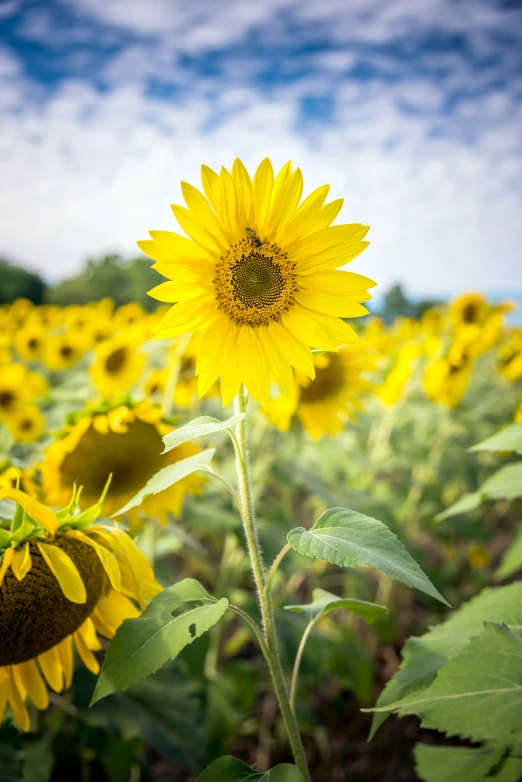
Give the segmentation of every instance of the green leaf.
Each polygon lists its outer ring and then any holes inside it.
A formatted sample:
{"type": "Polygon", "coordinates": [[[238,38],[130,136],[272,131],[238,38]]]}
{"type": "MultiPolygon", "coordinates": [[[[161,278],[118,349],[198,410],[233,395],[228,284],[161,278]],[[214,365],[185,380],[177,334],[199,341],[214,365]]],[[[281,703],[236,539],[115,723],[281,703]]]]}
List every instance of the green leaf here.
{"type": "Polygon", "coordinates": [[[522,422],[518,422],[509,425],[485,440],[471,447],[469,451],[473,452],[478,451],[508,451],[522,454],[522,422]]]}
{"type": "Polygon", "coordinates": [[[341,598],[340,597],[320,588],[315,588],[312,594],[312,603],[304,605],[295,605],[285,606],[286,610],[299,613],[305,613],[308,617],[310,621],[317,619],[332,611],[343,609],[351,611],[369,623],[373,623],[378,620],[387,618],[389,612],[387,608],[373,603],[355,599],[341,598]]]}
{"type": "Polygon", "coordinates": [[[519,782],[522,778],[522,759],[517,757],[507,757],[504,761],[500,769],[490,778],[496,782],[519,782]]]}
{"type": "Polygon", "coordinates": [[[54,764],[54,757],[49,739],[44,737],[42,739],[25,742],[23,746],[24,762],[23,782],[50,782],[54,764]]]}
{"type": "Polygon", "coordinates": [[[303,782],[303,777],[295,766],[288,764],[281,764],[266,772],[257,772],[242,761],[231,756],[226,756],[217,759],[198,776],[196,782],[303,782]]]}
{"type": "Polygon", "coordinates": [[[505,625],[486,623],[483,631],[471,640],[467,647],[443,667],[430,687],[405,699],[399,705],[391,704],[387,709],[396,709],[400,715],[415,714],[421,718],[422,727],[438,729],[451,736],[461,736],[475,741],[492,740],[507,741],[512,732],[522,728],[522,638],[511,632],[505,625]]]}
{"type": "Polygon", "coordinates": [[[10,544],[11,540],[11,533],[7,530],[0,528],[0,548],[4,548],[6,547],[10,544]]]}
{"type": "MultiPolygon", "coordinates": [[[[458,610],[453,612],[445,622],[431,629],[420,638],[412,637],[407,640],[402,653],[403,658],[400,669],[387,684],[377,702],[377,707],[384,707],[394,703],[398,703],[412,693],[425,690],[433,681],[438,671],[451,659],[461,652],[466,646],[471,638],[483,631],[484,621],[506,624],[514,633],[522,632],[522,582],[506,586],[486,589],[458,610]]],[[[375,713],[370,736],[372,736],[386,718],[386,713],[375,713]]]]}
{"type": "Polygon", "coordinates": [[[149,676],[156,671],[168,660],[173,660],[184,648],[214,625],[223,616],[228,606],[228,599],[215,600],[196,580],[186,579],[166,589],[154,598],[139,618],[126,620],[119,628],[109,647],[91,704],[116,691],[126,689],[133,683],[149,676]]]}
{"type": "Polygon", "coordinates": [[[354,511],[342,508],[334,508],[324,512],[310,531],[300,528],[292,529],[288,535],[288,541],[293,548],[303,555],[328,561],[343,567],[356,567],[362,565],[369,565],[377,568],[392,578],[418,589],[448,605],[449,605],[412,558],[399,540],[382,522],[354,511]]]}
{"type": "Polygon", "coordinates": [[[513,499],[522,497],[522,461],[515,463],[506,465],[501,468],[484,482],[480,489],[481,494],[485,495],[487,499],[513,499]]]}
{"type": "Polygon", "coordinates": [[[440,747],[421,744],[416,744],[414,751],[416,766],[416,771],[424,782],[463,782],[483,782],[486,776],[500,758],[501,752],[483,748],[440,747]]]}
{"type": "Polygon", "coordinates": [[[142,489],[118,511],[111,515],[118,516],[126,513],[131,509],[141,504],[150,495],[158,494],[189,475],[197,471],[209,471],[211,461],[214,455],[215,449],[211,448],[163,468],[150,478],[142,489]]]}
{"type": "Polygon", "coordinates": [[[504,554],[501,562],[494,576],[496,580],[503,580],[510,577],[520,570],[522,570],[522,525],[517,531],[513,542],[509,549],[504,554]]]}
{"type": "Polygon", "coordinates": [[[231,429],[235,426],[245,417],[245,413],[239,413],[224,421],[208,416],[202,416],[197,418],[185,425],[165,435],[163,439],[165,446],[163,453],[167,452],[186,442],[218,432],[231,429]]]}
{"type": "Polygon", "coordinates": [[[484,499],[479,492],[471,493],[465,494],[461,497],[457,501],[444,511],[435,516],[435,521],[441,521],[455,515],[468,513],[478,508],[484,499]]]}

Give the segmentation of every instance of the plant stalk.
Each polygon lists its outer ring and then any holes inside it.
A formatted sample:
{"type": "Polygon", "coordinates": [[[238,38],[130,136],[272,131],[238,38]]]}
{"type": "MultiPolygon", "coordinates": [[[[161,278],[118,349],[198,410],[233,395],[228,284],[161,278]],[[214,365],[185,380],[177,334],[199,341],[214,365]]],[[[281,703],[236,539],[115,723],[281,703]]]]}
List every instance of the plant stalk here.
{"type": "Polygon", "coordinates": [[[236,463],[239,487],[240,507],[250,560],[257,590],[267,650],[267,660],[270,672],[296,765],[306,782],[312,782],[296,718],[291,706],[279,652],[273,609],[270,593],[266,588],[267,584],[265,570],[262,558],[255,517],[255,512],[252,495],[251,474],[247,445],[247,395],[245,389],[242,385],[235,402],[237,412],[246,414],[236,427],[237,446],[236,451],[236,463]]]}

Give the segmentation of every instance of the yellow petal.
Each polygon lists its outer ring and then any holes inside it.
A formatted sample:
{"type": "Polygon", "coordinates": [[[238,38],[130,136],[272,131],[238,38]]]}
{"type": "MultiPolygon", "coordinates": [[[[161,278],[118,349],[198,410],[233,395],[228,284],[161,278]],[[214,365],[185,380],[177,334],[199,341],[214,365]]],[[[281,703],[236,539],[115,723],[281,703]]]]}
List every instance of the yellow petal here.
{"type": "Polygon", "coordinates": [[[66,537],[71,537],[81,541],[90,546],[95,550],[114,590],[118,591],[121,586],[121,576],[119,567],[116,559],[113,554],[86,534],[78,530],[71,530],[66,533],[66,537]]]}
{"type": "Polygon", "coordinates": [[[236,158],[232,167],[232,177],[235,183],[238,201],[238,218],[245,227],[250,227],[254,225],[255,217],[253,207],[253,189],[250,177],[244,165],[240,159],[236,158]]]}
{"type": "Polygon", "coordinates": [[[215,236],[208,230],[195,218],[191,212],[182,206],[173,204],[171,208],[181,228],[199,245],[208,252],[214,254],[221,255],[226,247],[226,245],[219,238],[215,236]]]}
{"type": "MultiPolygon", "coordinates": [[[[302,291],[295,294],[295,301],[310,311],[316,311],[344,318],[358,317],[367,314],[368,310],[357,301],[346,296],[324,293],[318,293],[310,291],[302,291]]],[[[362,294],[357,298],[365,300],[372,297],[368,294],[362,294]]],[[[318,345],[312,345],[315,347],[321,347],[318,345]]],[[[289,314],[293,313],[292,309],[289,314]]],[[[323,349],[327,349],[323,345],[323,349]]]]}
{"type": "Polygon", "coordinates": [[[63,669],[57,646],[39,655],[38,660],[43,673],[50,687],[56,692],[62,692],[64,685],[64,680],[63,669]]]}
{"type": "Polygon", "coordinates": [[[92,426],[94,430],[103,435],[107,434],[109,431],[109,423],[107,415],[95,415],[92,420],[92,426]]]}
{"type": "Polygon", "coordinates": [[[342,254],[342,248],[345,246],[359,245],[369,231],[369,226],[365,226],[360,224],[340,224],[342,225],[331,226],[307,236],[299,236],[297,240],[292,244],[291,248],[284,248],[292,252],[292,258],[300,263],[304,263],[307,259],[320,252],[327,252],[336,253],[338,256],[342,254]]]}
{"type": "Polygon", "coordinates": [[[238,209],[238,202],[235,183],[230,173],[223,167],[220,173],[220,183],[221,187],[220,194],[222,219],[227,231],[230,242],[245,237],[244,231],[247,226],[240,225],[238,209]]]}
{"type": "Polygon", "coordinates": [[[313,255],[306,256],[304,260],[300,259],[295,253],[296,265],[296,269],[299,275],[315,274],[343,267],[357,257],[369,246],[369,242],[358,240],[352,243],[340,246],[336,245],[320,251],[313,255]]]}
{"type": "Polygon", "coordinates": [[[13,572],[18,581],[22,581],[30,570],[32,565],[29,545],[27,543],[14,550],[11,566],[13,572]]]}
{"type": "Polygon", "coordinates": [[[98,632],[106,638],[111,639],[122,622],[129,618],[137,618],[141,613],[128,598],[121,594],[116,592],[112,592],[100,600],[92,614],[92,618],[98,632]]]}
{"type": "Polygon", "coordinates": [[[185,301],[174,305],[166,314],[160,323],[153,331],[155,335],[161,338],[179,336],[198,329],[202,327],[211,320],[211,316],[215,315],[216,309],[215,302],[212,297],[203,297],[196,302],[192,301],[185,301]]]}
{"type": "Polygon", "coordinates": [[[73,643],[72,636],[67,636],[57,647],[57,648],[63,672],[65,683],[65,688],[69,689],[72,683],[74,668],[73,643]]]}
{"type": "Polygon", "coordinates": [[[11,708],[15,722],[21,731],[28,732],[30,729],[30,721],[29,714],[23,700],[23,698],[13,677],[9,677],[7,684],[7,699],[11,708]]]}
{"type": "Polygon", "coordinates": [[[330,186],[325,185],[316,189],[305,198],[296,211],[290,222],[282,232],[277,234],[278,240],[284,248],[296,241],[303,233],[309,224],[318,214],[329,192],[330,186]]]}
{"type": "Polygon", "coordinates": [[[248,226],[257,229],[260,238],[263,239],[266,231],[266,225],[269,215],[270,206],[274,181],[274,175],[272,165],[270,160],[267,156],[260,164],[254,176],[253,185],[253,203],[256,226],[248,226]]]}
{"type": "Polygon", "coordinates": [[[285,227],[290,221],[294,215],[302,194],[303,186],[303,179],[301,170],[298,168],[294,173],[289,176],[274,196],[271,208],[271,212],[268,227],[268,238],[275,240],[275,237],[282,235],[285,227]]]}
{"type": "Polygon", "coordinates": [[[30,516],[52,535],[55,534],[58,528],[58,520],[53,512],[44,505],[18,489],[10,488],[0,489],[0,499],[11,499],[18,503],[26,512],[30,516]]]}
{"type": "Polygon", "coordinates": [[[357,334],[353,328],[338,317],[335,317],[322,313],[315,312],[310,314],[322,328],[329,338],[333,340],[338,346],[346,344],[351,344],[357,342],[359,338],[357,334]]]}
{"type": "Polygon", "coordinates": [[[297,338],[306,342],[310,347],[322,350],[328,350],[337,351],[337,346],[334,341],[330,339],[316,321],[310,315],[309,311],[296,304],[287,312],[283,313],[282,317],[282,321],[285,327],[297,338]]]}
{"type": "Polygon", "coordinates": [[[6,708],[7,704],[7,693],[8,681],[9,673],[7,668],[0,668],[0,724],[2,723],[6,708]]]}
{"type": "Polygon", "coordinates": [[[0,587],[2,587],[5,576],[7,570],[11,564],[15,551],[13,548],[9,548],[4,551],[1,561],[0,572],[0,587]]]}
{"type": "Polygon", "coordinates": [[[206,196],[209,202],[216,213],[219,214],[220,208],[220,180],[218,174],[207,166],[203,164],[201,167],[201,174],[203,189],[206,196]]]}
{"type": "Polygon", "coordinates": [[[280,352],[276,349],[271,337],[269,327],[259,327],[258,332],[259,340],[269,363],[271,371],[276,381],[285,395],[290,398],[293,394],[294,382],[292,369],[290,363],[284,359],[280,352]]]}
{"type": "Polygon", "coordinates": [[[315,371],[313,363],[312,356],[309,346],[305,345],[280,323],[271,322],[269,326],[270,335],[275,347],[290,364],[312,379],[315,377],[315,371]]]}
{"type": "Polygon", "coordinates": [[[46,709],[49,703],[48,692],[43,679],[34,660],[30,660],[13,667],[15,678],[18,677],[26,692],[29,697],[38,709],[46,709]]]}
{"type": "Polygon", "coordinates": [[[38,548],[47,565],[57,580],[64,595],[68,600],[74,603],[81,604],[85,603],[87,598],[86,590],[80,575],[76,566],[70,557],[59,547],[41,543],[37,541],[38,548]]]}
{"type": "Polygon", "coordinates": [[[266,404],[269,397],[269,390],[270,372],[268,363],[262,350],[255,330],[249,326],[242,326],[239,330],[237,342],[237,358],[238,364],[241,369],[244,384],[254,399],[262,404],[266,404]]]}
{"type": "Polygon", "coordinates": [[[364,292],[377,285],[374,281],[367,277],[359,274],[338,270],[317,272],[304,275],[297,274],[297,283],[299,288],[305,288],[314,291],[327,293],[335,291],[336,295],[346,295],[351,296],[360,292],[364,292]]]}
{"type": "Polygon", "coordinates": [[[159,301],[171,303],[193,299],[201,296],[208,295],[210,288],[197,284],[188,284],[177,281],[172,281],[159,284],[147,292],[147,295],[159,301]]]}
{"type": "Polygon", "coordinates": [[[225,229],[210,206],[208,201],[198,189],[186,182],[182,181],[181,186],[183,196],[191,214],[195,220],[215,237],[223,247],[227,246],[229,239],[225,229]]]}
{"type": "MultiPolygon", "coordinates": [[[[218,354],[222,354],[229,332],[229,319],[224,313],[218,311],[215,318],[208,327],[200,332],[201,334],[198,347],[196,370],[197,375],[206,370],[214,363],[218,354]]],[[[226,356],[223,356],[222,361],[226,360],[226,356]]]]}
{"type": "Polygon", "coordinates": [[[88,647],[82,632],[82,628],[81,628],[73,634],[74,641],[81,659],[84,664],[93,674],[97,675],[101,669],[96,658],[92,652],[88,647]]]}

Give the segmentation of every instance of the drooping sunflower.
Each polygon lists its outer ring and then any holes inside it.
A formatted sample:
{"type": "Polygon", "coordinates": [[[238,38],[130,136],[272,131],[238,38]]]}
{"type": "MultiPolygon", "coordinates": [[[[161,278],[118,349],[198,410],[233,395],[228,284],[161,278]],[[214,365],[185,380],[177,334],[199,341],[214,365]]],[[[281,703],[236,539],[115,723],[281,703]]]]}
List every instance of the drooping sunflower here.
{"type": "Polygon", "coordinates": [[[330,187],[320,187],[301,202],[303,181],[300,169],[293,171],[290,161],[275,176],[269,158],[264,159],[252,180],[240,159],[234,162],[231,173],[223,167],[219,175],[206,166],[201,167],[204,194],[186,182],[180,183],[187,208],[173,204],[173,213],[188,237],[165,231],[150,231],[151,239],[137,244],[155,263],[153,268],[172,281],[160,284],[149,293],[156,299],[174,304],[154,331],[157,338],[176,337],[191,331],[201,331],[196,370],[200,397],[220,378],[223,404],[229,404],[243,382],[253,397],[264,404],[268,401],[270,380],[272,376],[287,396],[293,395],[293,366],[313,380],[314,367],[310,348],[336,352],[339,345],[357,341],[353,329],[340,318],[353,318],[367,313],[361,303],[371,298],[368,289],[376,284],[366,277],[339,269],[365,250],[368,227],[360,224],[331,225],[343,206],[342,198],[325,204],[330,187]]]}
{"type": "Polygon", "coordinates": [[[97,350],[97,357],[90,369],[91,380],[99,393],[106,399],[110,399],[125,392],[129,392],[132,387],[139,379],[145,367],[147,357],[139,351],[140,343],[125,337],[116,337],[101,344],[97,350]]]}
{"type": "Polygon", "coordinates": [[[297,415],[305,430],[315,439],[321,436],[339,434],[345,423],[356,411],[361,409],[361,395],[373,388],[364,375],[370,369],[368,358],[363,351],[361,343],[345,347],[337,353],[322,353],[314,355],[315,379],[311,380],[302,373],[296,373],[296,384],[293,398],[281,397],[270,401],[267,409],[268,419],[283,431],[288,430],[293,414],[297,415]]]}
{"type": "Polygon", "coordinates": [[[83,663],[94,673],[99,673],[99,664],[94,653],[102,648],[96,633],[111,639],[123,620],[139,615],[140,609],[162,589],[156,582],[148,560],[120,528],[94,524],[100,512],[101,501],[83,513],[79,512],[76,491],[68,507],[56,513],[18,489],[0,489],[0,499],[14,500],[16,504],[10,529],[0,528],[0,723],[8,705],[19,728],[24,731],[30,730],[30,719],[26,704],[27,698],[39,709],[48,708],[48,686],[58,692],[70,686],[73,674],[73,651],[75,647],[83,663]]]}
{"type": "MultiPolygon", "coordinates": [[[[94,410],[80,417],[64,431],[64,435],[48,448],[41,465],[44,499],[49,505],[58,506],[68,502],[75,483],[81,482],[83,491],[79,501],[81,509],[93,502],[100,494],[110,475],[112,479],[104,501],[103,510],[106,515],[112,515],[134,496],[157,471],[166,466],[193,455],[200,450],[192,443],[185,443],[165,454],[162,437],[173,428],[165,422],[159,409],[146,403],[134,407],[123,405],[98,412],[94,410]]],[[[204,480],[200,475],[192,474],[160,493],[149,497],[138,507],[129,511],[129,523],[135,528],[139,526],[143,517],[154,518],[166,524],[169,514],[179,515],[185,494],[200,494],[204,480]]]]}

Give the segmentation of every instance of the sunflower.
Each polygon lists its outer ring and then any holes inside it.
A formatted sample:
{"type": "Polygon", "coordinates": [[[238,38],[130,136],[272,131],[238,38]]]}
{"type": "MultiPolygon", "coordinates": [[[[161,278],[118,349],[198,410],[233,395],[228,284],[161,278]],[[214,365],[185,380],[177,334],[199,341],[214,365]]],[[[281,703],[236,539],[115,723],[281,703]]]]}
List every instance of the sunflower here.
{"type": "Polygon", "coordinates": [[[306,431],[315,439],[324,434],[329,435],[339,434],[344,424],[356,411],[361,409],[360,395],[372,388],[371,384],[362,376],[369,366],[360,344],[347,346],[337,353],[327,354],[323,353],[314,355],[315,379],[311,380],[303,374],[297,372],[294,395],[291,399],[283,396],[270,402],[267,409],[268,419],[283,431],[288,430],[293,414],[297,415],[306,431]]]}
{"type": "Polygon", "coordinates": [[[0,489],[0,499],[14,500],[16,504],[10,531],[2,528],[0,539],[0,722],[8,704],[19,728],[24,731],[30,730],[30,719],[26,704],[27,698],[40,710],[48,707],[47,685],[58,693],[71,685],[73,671],[73,651],[75,647],[83,663],[94,673],[99,673],[99,664],[94,653],[102,648],[97,633],[111,639],[123,620],[139,615],[139,610],[161,589],[146,558],[122,529],[93,524],[101,511],[101,501],[83,513],[79,512],[76,491],[68,506],[55,514],[51,510],[19,489],[0,489]]]}
{"type": "Polygon", "coordinates": [[[386,406],[390,407],[396,404],[407,393],[414,375],[419,357],[421,353],[421,345],[414,343],[406,343],[397,351],[393,361],[384,378],[382,383],[376,390],[376,395],[386,406]]]}
{"type": "Polygon", "coordinates": [[[12,464],[10,460],[0,463],[0,490],[6,488],[20,488],[28,494],[35,495],[37,491],[37,487],[34,478],[34,469],[23,469],[12,464]]]}
{"type": "Polygon", "coordinates": [[[39,373],[28,370],[24,365],[15,363],[0,368],[0,421],[8,423],[15,417],[22,413],[27,402],[44,396],[48,389],[47,380],[39,373]]]}
{"type": "Polygon", "coordinates": [[[138,351],[139,344],[126,338],[118,337],[102,343],[98,348],[96,359],[90,369],[91,380],[96,389],[104,397],[109,399],[129,390],[137,382],[145,367],[146,361],[146,356],[138,351]]]}
{"type": "Polygon", "coordinates": [[[82,357],[84,353],[84,345],[82,340],[75,339],[74,334],[57,334],[48,337],[45,347],[43,358],[44,362],[49,369],[56,371],[62,371],[70,368],[76,364],[82,357]]]}
{"type": "Polygon", "coordinates": [[[446,356],[433,359],[426,367],[423,379],[423,387],[426,394],[432,401],[451,407],[456,407],[462,399],[468,387],[473,367],[473,359],[466,345],[456,343],[451,346],[446,356]]]}
{"type": "MultiPolygon", "coordinates": [[[[112,474],[112,479],[103,505],[104,514],[111,516],[142,488],[150,477],[163,467],[193,455],[200,450],[192,443],[186,443],[165,454],[162,437],[173,428],[163,421],[161,411],[149,404],[145,403],[133,407],[121,405],[107,411],[85,415],[65,430],[64,435],[48,448],[42,464],[42,480],[45,501],[54,506],[67,503],[75,484],[81,480],[83,490],[80,500],[81,509],[95,500],[112,474]]],[[[146,498],[142,504],[129,512],[129,521],[134,528],[139,527],[142,516],[156,518],[163,523],[167,523],[169,514],[180,514],[185,493],[200,494],[204,480],[200,475],[192,474],[160,493],[146,498]]]]}
{"type": "Polygon", "coordinates": [[[455,326],[468,325],[480,325],[484,323],[490,311],[488,304],[482,295],[478,293],[468,293],[452,301],[450,305],[450,317],[455,326]]]}
{"type": "Polygon", "coordinates": [[[17,332],[14,341],[14,345],[18,355],[23,361],[37,361],[41,358],[44,347],[46,333],[44,328],[41,323],[37,321],[33,321],[17,332]]]}
{"type": "Polygon", "coordinates": [[[300,168],[293,171],[289,161],[275,177],[270,159],[264,159],[251,180],[243,164],[236,158],[231,173],[223,167],[219,175],[206,166],[202,167],[203,194],[185,181],[180,184],[187,207],[172,205],[176,219],[189,238],[165,231],[151,231],[151,239],[137,244],[155,263],[153,268],[172,281],[161,283],[149,293],[154,298],[174,304],[153,332],[157,338],[176,337],[191,331],[201,331],[196,370],[199,396],[203,396],[220,376],[223,405],[229,404],[243,382],[253,397],[264,404],[268,402],[271,375],[287,396],[293,396],[292,366],[313,380],[314,368],[310,347],[336,352],[339,345],[357,341],[354,330],[340,318],[353,318],[368,313],[361,303],[372,297],[366,290],[376,284],[366,277],[338,270],[365,250],[368,227],[358,224],[331,226],[343,206],[342,198],[325,204],[329,186],[319,187],[300,203],[303,184],[300,168]]]}
{"type": "Polygon", "coordinates": [[[7,422],[7,426],[15,441],[19,443],[30,443],[41,439],[45,432],[45,418],[37,405],[33,404],[29,404],[24,406],[20,411],[9,418],[7,422]]]}

